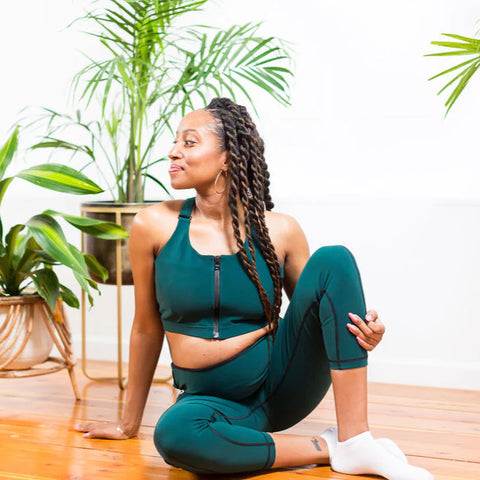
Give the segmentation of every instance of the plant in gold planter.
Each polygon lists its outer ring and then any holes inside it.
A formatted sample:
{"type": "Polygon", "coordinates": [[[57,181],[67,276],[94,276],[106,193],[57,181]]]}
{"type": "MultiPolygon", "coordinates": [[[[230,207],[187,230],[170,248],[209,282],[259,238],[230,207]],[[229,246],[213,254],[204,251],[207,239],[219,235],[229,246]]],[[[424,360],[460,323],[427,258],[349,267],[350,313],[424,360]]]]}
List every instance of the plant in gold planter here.
{"type": "MultiPolygon", "coordinates": [[[[141,204],[144,200],[146,181],[152,182],[168,193],[166,188],[152,170],[164,160],[155,150],[158,141],[164,133],[173,134],[171,123],[178,113],[184,114],[186,110],[205,106],[208,97],[226,95],[233,98],[240,93],[251,102],[250,87],[262,90],[284,105],[289,104],[288,83],[291,60],[284,43],[275,37],[263,37],[259,35],[260,24],[235,25],[225,30],[203,25],[181,25],[182,16],[200,11],[208,0],[105,0],[103,8],[94,9],[98,2],[92,2],[92,9],[80,20],[85,22],[104,50],[100,59],[94,59],[76,75],[73,82],[78,111],[72,116],[45,109],[48,129],[43,139],[33,147],[67,151],[80,160],[82,167],[97,167],[115,202],[141,204]],[[90,121],[85,119],[86,112],[93,105],[99,113],[90,121]]],[[[108,266],[110,283],[115,283],[115,264],[106,257],[99,257],[100,263],[108,266]]],[[[98,255],[104,250],[107,256],[112,249],[99,246],[88,239],[87,250],[98,255]]],[[[127,273],[122,283],[130,283],[131,274],[127,273]]],[[[128,258],[125,252],[122,262],[127,265],[128,258]]],[[[143,205],[127,208],[134,212],[143,205]]],[[[89,216],[104,214],[90,211],[89,216]]]]}
{"type": "MultiPolygon", "coordinates": [[[[55,265],[64,265],[70,269],[81,288],[87,292],[91,305],[93,301],[90,289],[98,289],[96,282],[91,277],[89,271],[105,279],[106,271],[93,256],[81,253],[75,246],[68,242],[61,227],[56,218],[62,218],[79,230],[106,239],[124,238],[128,235],[119,225],[65,214],[48,209],[42,213],[33,216],[25,223],[19,223],[11,227],[5,235],[0,216],[0,370],[8,368],[26,368],[25,360],[22,355],[30,337],[37,338],[39,343],[44,343],[45,337],[35,331],[33,316],[35,309],[42,316],[52,317],[61,323],[63,318],[61,301],[72,307],[79,308],[79,300],[70,288],[61,283],[55,271],[55,265]]],[[[4,175],[17,150],[18,136],[18,128],[16,128],[4,146],[0,148],[0,205],[7,189],[16,177],[55,191],[77,194],[89,194],[102,192],[101,188],[79,172],[69,167],[55,164],[45,164],[32,167],[11,176],[4,175]]],[[[49,350],[48,345],[45,353],[40,356],[48,356],[49,350]]],[[[40,325],[44,321],[40,317],[40,325]]]]}

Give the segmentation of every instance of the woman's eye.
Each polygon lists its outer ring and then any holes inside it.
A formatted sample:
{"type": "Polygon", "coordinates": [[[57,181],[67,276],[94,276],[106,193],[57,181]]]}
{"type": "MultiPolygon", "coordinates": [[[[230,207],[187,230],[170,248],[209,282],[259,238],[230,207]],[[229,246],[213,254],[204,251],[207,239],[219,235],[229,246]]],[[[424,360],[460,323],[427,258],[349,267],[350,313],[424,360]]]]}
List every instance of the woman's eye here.
{"type": "Polygon", "coordinates": [[[197,142],[195,142],[192,140],[185,140],[185,142],[184,142],[186,146],[191,146],[196,143],[197,142]]]}

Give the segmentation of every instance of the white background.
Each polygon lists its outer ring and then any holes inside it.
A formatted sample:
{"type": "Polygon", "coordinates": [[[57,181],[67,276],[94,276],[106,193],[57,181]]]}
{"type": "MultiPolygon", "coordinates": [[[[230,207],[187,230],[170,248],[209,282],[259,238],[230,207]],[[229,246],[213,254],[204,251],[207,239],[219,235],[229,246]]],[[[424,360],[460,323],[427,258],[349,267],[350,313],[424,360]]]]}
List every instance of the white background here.
{"type": "MultiPolygon", "coordinates": [[[[443,81],[427,82],[429,77],[452,64],[451,60],[423,57],[436,50],[429,41],[440,40],[440,32],[474,35],[480,15],[478,1],[416,0],[389,1],[379,0],[312,0],[299,3],[295,10],[289,0],[211,2],[205,13],[192,21],[222,26],[251,21],[264,21],[262,35],[277,35],[292,43],[296,65],[292,91],[292,106],[286,109],[261,93],[254,96],[260,117],[255,120],[265,140],[276,209],[295,216],[303,226],[313,250],[325,244],[345,244],[355,253],[362,274],[368,307],[378,309],[389,333],[370,358],[370,380],[377,381],[474,389],[480,388],[480,279],[480,214],[478,133],[480,125],[478,105],[480,93],[479,79],[475,77],[446,120],[443,98],[435,96],[443,81]]],[[[70,0],[23,0],[0,5],[1,76],[0,81],[0,135],[3,142],[23,107],[46,106],[66,112],[69,84],[74,74],[85,64],[82,51],[95,57],[99,47],[76,27],[65,28],[89,3],[70,0]]],[[[0,208],[5,228],[30,216],[48,207],[78,214],[81,198],[55,194],[16,180],[0,208]]],[[[88,358],[112,359],[116,358],[114,287],[106,287],[88,317],[88,358]]],[[[34,155],[21,153],[9,172],[17,171],[36,161],[46,161],[45,153],[34,155]]],[[[125,288],[125,348],[132,319],[132,288],[125,288]]],[[[80,355],[80,315],[71,310],[76,352],[80,355]]],[[[168,182],[166,164],[156,172],[163,181],[168,182]]],[[[79,234],[67,229],[73,243],[79,244],[79,234]]],[[[164,138],[159,156],[165,153],[171,139],[164,138]]],[[[190,192],[173,192],[176,198],[191,196],[190,192]]],[[[26,147],[31,139],[25,134],[21,146],[26,147]]],[[[68,272],[61,271],[66,282],[72,280],[68,272]]],[[[168,352],[163,353],[161,363],[168,363],[168,352]]],[[[151,190],[152,198],[161,198],[160,192],[151,190]]]]}

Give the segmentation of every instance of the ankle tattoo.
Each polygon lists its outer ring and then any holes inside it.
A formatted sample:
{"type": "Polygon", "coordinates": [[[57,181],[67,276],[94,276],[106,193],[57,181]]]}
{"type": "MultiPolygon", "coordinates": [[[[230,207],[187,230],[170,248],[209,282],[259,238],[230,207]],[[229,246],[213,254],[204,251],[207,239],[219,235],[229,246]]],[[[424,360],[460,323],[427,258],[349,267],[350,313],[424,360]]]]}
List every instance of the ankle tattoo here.
{"type": "Polygon", "coordinates": [[[311,440],[312,443],[317,451],[322,451],[322,449],[319,444],[318,439],[317,440],[314,436],[311,440]]]}

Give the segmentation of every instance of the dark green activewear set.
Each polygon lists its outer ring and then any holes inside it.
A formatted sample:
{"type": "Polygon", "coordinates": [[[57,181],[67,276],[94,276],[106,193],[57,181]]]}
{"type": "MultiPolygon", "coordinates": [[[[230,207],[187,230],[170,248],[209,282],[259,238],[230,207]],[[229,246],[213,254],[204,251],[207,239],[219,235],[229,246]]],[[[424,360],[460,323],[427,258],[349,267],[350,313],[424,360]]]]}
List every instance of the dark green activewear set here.
{"type": "MultiPolygon", "coordinates": [[[[261,470],[271,467],[275,459],[275,445],[269,433],[289,428],[304,418],[318,405],[331,384],[330,369],[350,369],[367,365],[367,354],[346,327],[349,311],[364,317],[366,313],[362,285],[356,262],[349,250],[342,246],[321,247],[311,256],[299,278],[284,317],[280,321],[274,342],[266,335],[232,358],[206,368],[190,369],[172,366],[174,385],[183,391],[174,405],[167,409],[158,422],[153,436],[156,447],[167,463],[198,473],[234,473],[261,470]]],[[[176,229],[155,260],[156,293],[164,330],[203,338],[224,339],[256,330],[268,324],[257,289],[244,270],[239,255],[203,255],[194,250],[189,241],[189,226],[195,199],[190,197],[183,204],[176,229]]],[[[272,303],[274,297],[273,284],[267,265],[256,245],[258,239],[254,236],[256,264],[260,280],[272,303]]]]}

